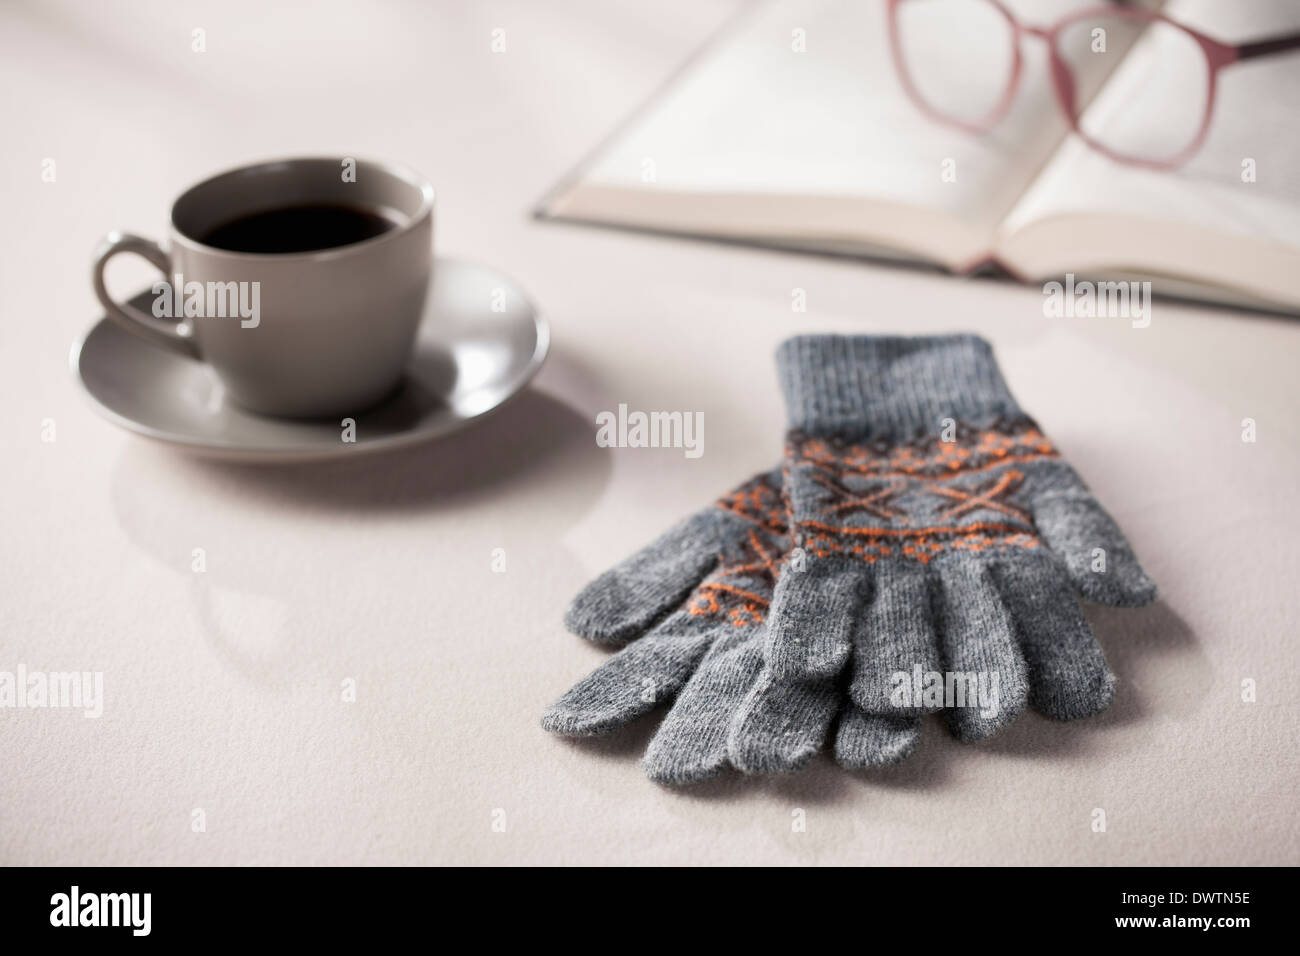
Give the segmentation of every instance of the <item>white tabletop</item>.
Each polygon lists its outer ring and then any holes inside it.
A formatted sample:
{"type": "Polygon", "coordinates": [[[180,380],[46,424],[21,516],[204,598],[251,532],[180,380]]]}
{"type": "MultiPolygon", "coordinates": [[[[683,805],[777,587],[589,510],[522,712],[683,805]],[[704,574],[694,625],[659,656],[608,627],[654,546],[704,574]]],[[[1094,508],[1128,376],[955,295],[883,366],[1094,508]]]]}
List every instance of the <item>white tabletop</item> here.
{"type": "MultiPolygon", "coordinates": [[[[0,8],[0,160],[7,210],[0,267],[4,546],[0,553],[0,670],[102,671],[103,717],[62,710],[0,709],[0,862],[29,864],[353,862],[1300,863],[1297,626],[1300,324],[1158,301],[1146,330],[1117,319],[1044,319],[1040,290],[890,267],[532,222],[532,203],[734,12],[733,0],[656,3],[186,4],[10,3],[0,8]],[[989,744],[960,745],[932,718],[915,758],[890,772],[846,774],[825,757],[797,776],[759,781],[733,777],[679,794],[646,781],[637,763],[657,719],[600,742],[570,743],[538,728],[542,708],[605,656],[561,627],[562,607],[587,579],[780,454],[782,415],[770,356],[792,331],[930,332],[963,329],[990,337],[1014,390],[1118,518],[1163,594],[1145,611],[1087,610],[1120,681],[1115,707],[1097,720],[1063,725],[1029,714],[989,744]],[[518,278],[553,324],[554,352],[534,387],[498,416],[452,439],[400,454],[330,466],[263,468],[202,463],[122,432],[96,415],[68,375],[68,346],[100,315],[88,279],[92,246],[113,227],[159,237],[171,198],[205,174],[258,158],[310,153],[394,157],[430,175],[439,190],[437,245],[448,255],[492,264],[518,278]],[[705,412],[705,453],[596,447],[594,415],[618,407],[705,412]],[[791,312],[794,288],[807,290],[807,313],[791,312]],[[1242,419],[1256,420],[1258,441],[1242,442],[1242,419]],[[205,549],[206,572],[192,571],[193,549],[205,549]]],[[[114,263],[111,285],[123,292],[152,281],[147,265],[114,263]]]]}

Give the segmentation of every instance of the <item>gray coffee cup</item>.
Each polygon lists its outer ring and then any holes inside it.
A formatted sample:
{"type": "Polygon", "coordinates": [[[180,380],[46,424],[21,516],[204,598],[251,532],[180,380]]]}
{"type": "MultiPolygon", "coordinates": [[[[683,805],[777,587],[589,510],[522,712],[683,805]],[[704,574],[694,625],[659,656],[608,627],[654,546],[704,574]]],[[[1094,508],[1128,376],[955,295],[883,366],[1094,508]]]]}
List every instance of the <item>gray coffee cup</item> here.
{"type": "Polygon", "coordinates": [[[111,232],[95,251],[93,286],[108,316],[122,327],[157,344],[210,364],[232,401],[259,414],[297,418],[330,417],[357,413],[385,398],[400,382],[415,340],[433,267],[433,186],[412,172],[390,164],[340,158],[305,158],[261,163],[217,175],[188,189],[172,205],[168,246],[129,234],[111,232]],[[248,252],[208,245],[201,240],[223,225],[248,216],[293,207],[322,207],[362,210],[392,222],[385,232],[344,245],[293,252],[248,252]],[[162,270],[167,279],[155,285],[152,315],[112,299],[103,284],[106,261],[122,251],[138,254],[162,270]]]}

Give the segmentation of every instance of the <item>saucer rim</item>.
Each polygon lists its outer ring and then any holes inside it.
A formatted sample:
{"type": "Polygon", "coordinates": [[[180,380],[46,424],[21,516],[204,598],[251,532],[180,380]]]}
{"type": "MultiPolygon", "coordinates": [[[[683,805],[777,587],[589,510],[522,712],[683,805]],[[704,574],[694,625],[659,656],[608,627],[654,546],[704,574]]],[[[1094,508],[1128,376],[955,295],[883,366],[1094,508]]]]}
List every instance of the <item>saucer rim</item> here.
{"type": "MultiPolygon", "coordinates": [[[[253,448],[243,444],[217,443],[157,428],[128,417],[104,404],[88,387],[81,370],[81,357],[86,341],[103,324],[112,322],[106,316],[100,318],[73,341],[69,355],[70,371],[81,392],[103,418],[131,433],[199,457],[252,463],[285,464],[312,462],[391,451],[446,437],[482,420],[511,403],[530,383],[545,363],[551,344],[550,325],[533,300],[514,279],[494,267],[467,260],[437,257],[434,263],[449,263],[489,270],[508,280],[531,312],[530,320],[535,330],[536,343],[529,361],[503,398],[479,412],[436,426],[402,431],[376,439],[297,449],[277,448],[253,448]]],[[[290,420],[281,420],[282,424],[295,424],[290,420]]]]}

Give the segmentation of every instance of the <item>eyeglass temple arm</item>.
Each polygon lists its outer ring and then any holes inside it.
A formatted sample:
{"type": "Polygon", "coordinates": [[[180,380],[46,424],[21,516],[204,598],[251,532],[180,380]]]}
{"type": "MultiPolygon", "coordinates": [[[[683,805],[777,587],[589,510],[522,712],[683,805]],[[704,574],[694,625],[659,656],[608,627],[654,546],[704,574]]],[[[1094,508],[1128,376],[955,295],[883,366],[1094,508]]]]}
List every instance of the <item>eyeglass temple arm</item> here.
{"type": "Polygon", "coordinates": [[[1290,34],[1239,45],[1236,49],[1236,60],[1241,61],[1291,50],[1300,49],[1300,32],[1290,34]]]}

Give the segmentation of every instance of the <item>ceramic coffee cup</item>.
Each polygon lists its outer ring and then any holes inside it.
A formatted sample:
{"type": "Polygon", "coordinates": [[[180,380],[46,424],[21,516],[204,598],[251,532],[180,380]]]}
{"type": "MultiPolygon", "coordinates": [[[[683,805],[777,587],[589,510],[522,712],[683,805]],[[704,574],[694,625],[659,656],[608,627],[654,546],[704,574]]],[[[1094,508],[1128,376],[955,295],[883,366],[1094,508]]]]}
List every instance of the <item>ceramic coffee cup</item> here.
{"type": "Polygon", "coordinates": [[[389,164],[339,158],[307,158],[260,163],[217,175],[188,189],[172,204],[168,245],[124,233],[110,233],[94,253],[93,286],[108,316],[128,331],[211,365],[231,401],[264,415],[298,418],[329,417],[358,413],[389,395],[402,378],[421,318],[433,265],[433,187],[413,172],[389,164]],[[165,279],[155,284],[152,314],[112,300],[104,285],[106,261],[123,251],[141,255],[164,273],[165,279]],[[293,241],[276,245],[281,231],[293,241]],[[373,228],[352,230],[356,222],[373,228]]]}

